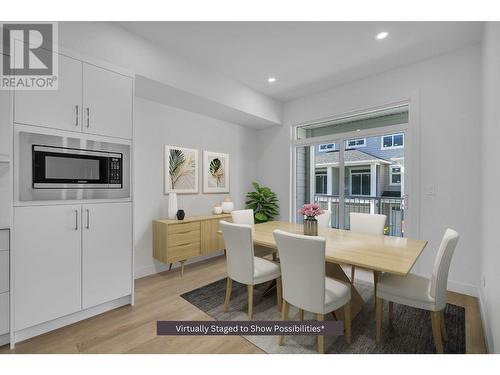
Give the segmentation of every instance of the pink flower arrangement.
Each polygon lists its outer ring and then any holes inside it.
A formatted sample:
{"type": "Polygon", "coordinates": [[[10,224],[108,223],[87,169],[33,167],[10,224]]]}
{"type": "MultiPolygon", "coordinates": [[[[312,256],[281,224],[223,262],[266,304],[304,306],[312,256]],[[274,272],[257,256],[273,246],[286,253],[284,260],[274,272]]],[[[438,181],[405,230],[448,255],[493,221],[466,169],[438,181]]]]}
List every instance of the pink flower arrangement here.
{"type": "Polygon", "coordinates": [[[323,214],[324,210],[317,204],[304,204],[298,211],[299,214],[304,215],[308,217],[315,217],[323,214]]]}

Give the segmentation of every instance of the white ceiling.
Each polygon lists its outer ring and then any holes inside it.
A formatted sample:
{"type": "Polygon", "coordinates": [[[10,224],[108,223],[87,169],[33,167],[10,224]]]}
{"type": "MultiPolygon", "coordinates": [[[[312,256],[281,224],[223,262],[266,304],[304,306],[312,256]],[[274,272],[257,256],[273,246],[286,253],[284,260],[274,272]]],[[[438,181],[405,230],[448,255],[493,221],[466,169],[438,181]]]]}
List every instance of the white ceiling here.
{"type": "Polygon", "coordinates": [[[186,59],[200,64],[241,82],[262,93],[279,100],[285,101],[324,90],[330,87],[379,73],[479,42],[481,38],[482,22],[119,22],[122,27],[186,59]],[[379,41],[374,38],[379,31],[389,31],[389,38],[379,41]],[[271,75],[278,80],[273,85],[266,82],[271,75]]]}

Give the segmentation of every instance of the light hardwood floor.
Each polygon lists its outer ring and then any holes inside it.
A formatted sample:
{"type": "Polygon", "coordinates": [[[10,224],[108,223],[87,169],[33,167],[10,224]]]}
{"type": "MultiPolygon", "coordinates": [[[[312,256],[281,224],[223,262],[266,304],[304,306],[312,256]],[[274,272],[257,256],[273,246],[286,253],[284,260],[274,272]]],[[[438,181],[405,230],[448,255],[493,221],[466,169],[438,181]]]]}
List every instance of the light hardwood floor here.
{"type": "MultiPolygon", "coordinates": [[[[135,293],[135,307],[126,306],[22,342],[17,344],[15,350],[10,351],[8,346],[0,347],[0,353],[249,353],[264,353],[260,349],[242,337],[236,336],[185,337],[177,336],[156,336],[156,320],[213,320],[209,316],[180,297],[183,293],[217,280],[226,277],[225,260],[222,256],[202,262],[187,266],[183,278],[179,278],[179,269],[154,275],[136,280],[135,293]]],[[[466,353],[485,353],[484,336],[476,298],[449,292],[450,302],[464,307],[466,316],[466,353]]]]}

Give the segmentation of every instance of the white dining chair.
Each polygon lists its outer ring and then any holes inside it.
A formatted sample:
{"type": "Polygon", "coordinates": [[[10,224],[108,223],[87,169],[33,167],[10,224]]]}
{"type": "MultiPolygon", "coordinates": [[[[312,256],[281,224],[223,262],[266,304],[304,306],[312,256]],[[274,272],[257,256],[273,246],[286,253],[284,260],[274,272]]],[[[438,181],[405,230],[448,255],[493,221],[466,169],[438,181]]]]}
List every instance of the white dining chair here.
{"type": "Polygon", "coordinates": [[[324,210],[324,214],[317,216],[318,226],[325,228],[330,228],[330,224],[331,218],[332,213],[331,210],[324,210]]]}
{"type": "MultiPolygon", "coordinates": [[[[385,216],[387,215],[362,213],[350,212],[350,230],[354,232],[362,233],[366,234],[383,235],[386,221],[387,217],[385,216]]],[[[380,276],[379,271],[373,271],[374,289],[374,295],[376,295],[378,280],[380,276]]],[[[351,283],[354,283],[355,275],[355,267],[353,264],[351,267],[351,283]]]]}
{"type": "Polygon", "coordinates": [[[231,212],[232,220],[233,223],[236,224],[254,225],[255,224],[254,219],[254,211],[251,209],[246,209],[244,210],[236,210],[231,212]]]}
{"type": "Polygon", "coordinates": [[[224,311],[228,309],[230,302],[233,280],[240,283],[247,285],[248,297],[248,316],[249,320],[253,320],[253,291],[254,285],[276,280],[277,292],[277,298],[278,312],[281,308],[281,299],[282,295],[280,266],[278,264],[268,260],[254,256],[252,228],[250,225],[229,223],[221,220],[220,225],[224,239],[226,251],[227,269],[227,284],[224,311]]]}
{"type": "Polygon", "coordinates": [[[376,297],[376,340],[378,343],[381,339],[382,320],[383,300],[389,301],[389,319],[393,319],[393,303],[401,304],[430,311],[433,336],[436,350],[439,353],[443,353],[442,339],[447,340],[444,318],[444,309],[446,305],[447,297],[447,286],[448,274],[451,260],[459,238],[459,234],[455,231],[449,228],[445,232],[434,262],[432,276],[430,279],[412,274],[407,275],[406,277],[389,274],[384,274],[379,281],[376,297]]]}
{"type": "MultiPolygon", "coordinates": [[[[236,210],[231,212],[232,220],[233,224],[242,224],[254,226],[255,224],[254,215],[254,211],[251,209],[246,209],[244,210],[236,210]]],[[[254,251],[255,255],[261,258],[271,255],[274,262],[277,258],[276,252],[272,249],[261,246],[255,246],[254,251]]]]}
{"type": "MultiPolygon", "coordinates": [[[[351,293],[350,285],[325,276],[325,248],[326,240],[322,237],[298,235],[274,229],[273,234],[280,254],[283,290],[282,309],[282,320],[288,320],[289,306],[290,304],[301,309],[316,314],[318,321],[324,321],[324,315],[335,311],[344,306],[345,337],[347,342],[351,344],[351,307],[350,303],[351,293]]],[[[324,353],[324,336],[318,336],[318,352],[324,353]]],[[[279,344],[283,345],[284,337],[280,335],[279,344]]]]}

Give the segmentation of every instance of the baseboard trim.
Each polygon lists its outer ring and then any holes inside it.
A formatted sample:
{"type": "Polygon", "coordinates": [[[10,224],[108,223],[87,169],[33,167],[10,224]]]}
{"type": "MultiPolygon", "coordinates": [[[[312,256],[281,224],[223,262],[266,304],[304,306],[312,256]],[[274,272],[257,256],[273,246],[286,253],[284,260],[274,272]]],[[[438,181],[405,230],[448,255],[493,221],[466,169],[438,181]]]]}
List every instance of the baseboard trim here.
{"type": "Polygon", "coordinates": [[[57,329],[100,314],[117,308],[122,306],[131,304],[132,295],[128,295],[100,305],[87,309],[65,316],[31,327],[16,331],[14,335],[14,343],[18,343],[25,340],[45,333],[57,329]]]}
{"type": "Polygon", "coordinates": [[[0,335],[0,346],[2,346],[8,344],[10,341],[10,334],[8,333],[6,334],[0,335]]]}
{"type": "Polygon", "coordinates": [[[449,280],[447,289],[454,292],[474,297],[479,297],[478,288],[479,287],[454,281],[449,280]]]}
{"type": "MultiPolygon", "coordinates": [[[[134,279],[138,279],[165,271],[169,269],[169,265],[156,261],[155,260],[154,264],[140,268],[136,268],[134,274],[134,279]]],[[[201,256],[194,258],[190,259],[185,262],[185,265],[187,265],[203,261],[212,258],[220,256],[224,254],[224,251],[220,251],[207,255],[201,256]]],[[[180,263],[175,263],[172,265],[172,269],[180,267],[180,263]]]]}

